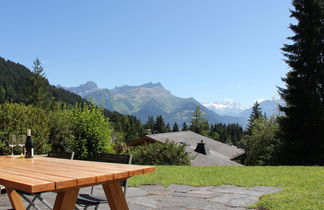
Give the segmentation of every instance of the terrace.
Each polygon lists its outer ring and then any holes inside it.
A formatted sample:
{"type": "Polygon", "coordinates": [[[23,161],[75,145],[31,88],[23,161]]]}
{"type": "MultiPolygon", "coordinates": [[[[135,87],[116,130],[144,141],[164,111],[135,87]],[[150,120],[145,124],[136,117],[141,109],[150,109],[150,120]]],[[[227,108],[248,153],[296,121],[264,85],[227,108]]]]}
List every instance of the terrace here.
{"type": "MultiPolygon", "coordinates": [[[[139,209],[143,210],[162,209],[221,209],[234,210],[243,209],[253,204],[258,201],[260,197],[266,194],[278,192],[281,189],[273,187],[242,187],[230,186],[228,185],[219,187],[209,186],[200,187],[196,186],[180,185],[176,185],[172,184],[171,186],[165,187],[161,185],[145,185],[137,187],[129,187],[126,199],[128,203],[129,209],[139,209]]],[[[0,209],[10,209],[11,205],[8,198],[4,193],[0,197],[0,209]]],[[[56,195],[55,193],[48,192],[43,196],[49,203],[54,204],[56,195]]],[[[95,194],[101,196],[105,196],[103,190],[100,186],[96,186],[95,190],[95,194]]],[[[80,191],[80,193],[90,193],[90,188],[85,188],[80,191]]],[[[103,204],[98,208],[103,209],[110,209],[108,204],[103,204]]],[[[43,209],[48,209],[45,205],[40,202],[35,203],[43,209]]]]}
{"type": "MultiPolygon", "coordinates": [[[[323,209],[324,205],[323,188],[324,190],[323,167],[319,167],[280,166],[274,167],[268,166],[264,167],[220,166],[201,167],[191,166],[157,166],[156,172],[150,174],[138,176],[130,179],[130,186],[126,196],[126,200],[130,209],[187,209],[191,208],[200,209],[243,209],[247,207],[262,209],[323,209]]],[[[0,209],[6,209],[11,208],[10,203],[5,193],[0,196],[0,209]]],[[[44,197],[53,205],[56,196],[52,193],[45,193],[44,197]]],[[[95,194],[100,195],[104,195],[100,185],[95,188],[95,194]]],[[[88,193],[90,188],[82,188],[80,193],[88,193]]],[[[108,205],[101,205],[99,209],[109,209],[108,205]]]]}

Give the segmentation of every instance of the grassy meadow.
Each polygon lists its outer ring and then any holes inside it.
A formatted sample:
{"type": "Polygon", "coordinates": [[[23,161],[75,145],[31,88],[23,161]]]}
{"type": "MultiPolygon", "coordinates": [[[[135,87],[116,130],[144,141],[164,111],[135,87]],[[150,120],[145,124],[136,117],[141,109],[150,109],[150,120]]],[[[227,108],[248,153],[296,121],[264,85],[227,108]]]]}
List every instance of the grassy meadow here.
{"type": "Polygon", "coordinates": [[[159,184],[167,186],[171,184],[178,184],[198,186],[211,186],[232,185],[245,187],[260,186],[274,186],[284,189],[280,192],[263,196],[255,206],[251,206],[251,208],[268,209],[324,209],[324,167],[314,166],[315,167],[303,166],[269,166],[263,167],[259,166],[255,167],[225,166],[200,167],[186,166],[158,166],[155,173],[137,176],[130,179],[130,185],[134,186],[148,184],[159,184]]]}

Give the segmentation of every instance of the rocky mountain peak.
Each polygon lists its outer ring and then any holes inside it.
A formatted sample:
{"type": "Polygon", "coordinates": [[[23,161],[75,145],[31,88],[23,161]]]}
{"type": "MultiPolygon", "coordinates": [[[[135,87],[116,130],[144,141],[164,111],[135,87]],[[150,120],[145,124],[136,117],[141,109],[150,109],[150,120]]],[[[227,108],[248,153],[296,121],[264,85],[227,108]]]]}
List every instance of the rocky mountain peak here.
{"type": "Polygon", "coordinates": [[[142,85],[141,86],[141,87],[148,88],[163,88],[164,90],[164,88],[160,82],[155,83],[149,82],[150,83],[146,83],[142,85]]]}
{"type": "Polygon", "coordinates": [[[162,85],[160,82],[156,83],[149,82],[138,86],[133,86],[125,85],[118,87],[116,87],[110,91],[115,94],[125,94],[132,91],[145,91],[146,89],[150,89],[151,91],[156,90],[158,90],[160,92],[168,92],[162,85]]]}
{"type": "Polygon", "coordinates": [[[92,81],[89,81],[84,84],[82,84],[76,87],[70,87],[65,89],[69,89],[67,90],[71,91],[78,94],[86,92],[91,90],[98,89],[98,87],[96,83],[92,81]]]}

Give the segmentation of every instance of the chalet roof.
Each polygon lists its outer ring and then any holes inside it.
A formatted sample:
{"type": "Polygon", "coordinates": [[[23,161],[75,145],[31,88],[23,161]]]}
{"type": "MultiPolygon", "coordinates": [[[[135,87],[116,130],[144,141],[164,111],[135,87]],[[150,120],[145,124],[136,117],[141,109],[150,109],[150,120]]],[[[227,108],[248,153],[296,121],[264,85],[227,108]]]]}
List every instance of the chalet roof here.
{"type": "Polygon", "coordinates": [[[220,142],[190,131],[181,131],[179,132],[175,132],[156,134],[147,135],[134,141],[129,143],[129,145],[136,145],[141,144],[144,142],[151,142],[158,141],[164,143],[169,140],[179,144],[184,144],[186,145],[185,149],[193,155],[195,156],[194,160],[192,161],[192,165],[197,166],[206,166],[219,165],[217,166],[226,165],[241,165],[231,160],[245,153],[243,149],[238,148],[235,146],[228,145],[220,142]],[[196,152],[193,150],[197,147],[197,143],[201,142],[202,139],[205,144],[207,151],[207,156],[196,152]]]}
{"type": "Polygon", "coordinates": [[[190,148],[195,149],[197,145],[197,143],[201,142],[202,139],[205,144],[206,144],[206,147],[210,154],[214,152],[216,152],[230,159],[233,159],[245,153],[244,150],[240,149],[233,145],[228,145],[212,139],[190,131],[182,131],[178,132],[174,132],[157,134],[147,135],[147,137],[151,138],[158,141],[163,142],[168,141],[166,140],[172,141],[176,143],[184,143],[188,145],[188,143],[190,148]]]}

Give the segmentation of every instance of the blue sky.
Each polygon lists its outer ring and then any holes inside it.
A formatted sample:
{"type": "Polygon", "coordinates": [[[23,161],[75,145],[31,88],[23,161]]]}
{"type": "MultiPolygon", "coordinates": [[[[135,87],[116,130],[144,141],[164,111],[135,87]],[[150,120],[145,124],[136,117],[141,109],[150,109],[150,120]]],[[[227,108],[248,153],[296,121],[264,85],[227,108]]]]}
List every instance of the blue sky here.
{"type": "Polygon", "coordinates": [[[160,82],[175,95],[181,97],[193,97],[201,102],[220,101],[227,99],[232,99],[246,106],[252,105],[255,100],[261,98],[269,99],[277,94],[277,86],[285,86],[281,79],[289,70],[283,59],[280,49],[284,43],[288,43],[286,38],[292,34],[287,26],[293,21],[290,17],[291,0],[221,0],[118,0],[113,1],[103,0],[57,0],[53,1],[45,0],[6,0],[1,2],[1,13],[0,56],[31,67],[34,59],[38,56],[42,62],[48,80],[54,85],[75,86],[90,80],[96,82],[99,87],[110,88],[123,85],[138,85],[149,82],[160,82]]]}

